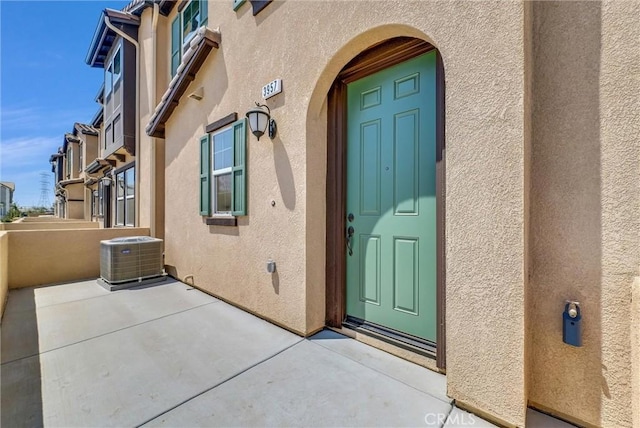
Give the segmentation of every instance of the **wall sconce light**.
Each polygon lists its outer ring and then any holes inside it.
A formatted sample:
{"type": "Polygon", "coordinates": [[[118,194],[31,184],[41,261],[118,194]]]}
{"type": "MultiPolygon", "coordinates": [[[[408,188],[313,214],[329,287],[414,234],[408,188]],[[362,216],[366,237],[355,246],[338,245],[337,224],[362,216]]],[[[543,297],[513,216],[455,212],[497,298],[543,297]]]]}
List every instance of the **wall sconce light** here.
{"type": "Polygon", "coordinates": [[[256,107],[250,110],[246,113],[246,117],[249,119],[249,126],[253,134],[259,139],[265,132],[268,124],[268,134],[271,139],[275,137],[277,129],[275,121],[271,119],[269,106],[263,105],[256,102],[256,107]],[[262,108],[266,108],[266,111],[262,108]]]}

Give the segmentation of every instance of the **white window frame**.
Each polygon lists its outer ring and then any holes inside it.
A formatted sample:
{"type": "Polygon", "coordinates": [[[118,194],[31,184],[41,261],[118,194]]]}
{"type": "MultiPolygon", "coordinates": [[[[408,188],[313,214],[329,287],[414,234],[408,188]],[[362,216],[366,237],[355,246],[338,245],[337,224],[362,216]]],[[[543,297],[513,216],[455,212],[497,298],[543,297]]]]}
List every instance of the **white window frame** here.
{"type": "Polygon", "coordinates": [[[121,38],[118,42],[112,49],[113,53],[110,57],[104,68],[105,72],[104,85],[104,98],[106,102],[113,92],[117,83],[122,80],[123,70],[122,45],[121,38]],[[120,56],[120,73],[116,76],[113,71],[114,60],[118,56],[120,56]],[[106,77],[110,74],[110,78],[106,77]]]}
{"type": "MultiPolygon", "coordinates": [[[[223,217],[232,217],[233,207],[228,211],[218,211],[217,204],[216,178],[224,175],[228,175],[233,179],[233,150],[235,150],[235,146],[233,125],[219,129],[210,135],[210,173],[211,181],[210,185],[211,189],[210,192],[211,210],[212,216],[223,217]],[[232,137],[230,150],[232,151],[231,164],[227,167],[216,170],[215,167],[215,146],[214,144],[216,136],[226,132],[230,132],[232,137]]],[[[234,186],[232,181],[230,186],[234,186]]]]}
{"type": "Polygon", "coordinates": [[[115,208],[115,226],[120,227],[135,227],[135,181],[136,179],[135,166],[131,166],[131,167],[118,171],[115,177],[115,199],[116,203],[115,208]],[[133,170],[134,177],[133,194],[129,195],[127,193],[127,172],[131,171],[133,170]],[[130,199],[134,201],[134,209],[133,222],[131,223],[127,222],[127,203],[130,199]],[[118,194],[119,177],[122,177],[123,189],[122,195],[118,194]],[[121,202],[123,205],[122,214],[122,218],[119,218],[119,213],[118,206],[121,202]]]}
{"type": "Polygon", "coordinates": [[[78,148],[79,146],[79,167],[78,172],[81,173],[82,173],[83,169],[83,150],[84,146],[82,142],[80,142],[78,148]]]}
{"type": "Polygon", "coordinates": [[[124,218],[125,226],[130,227],[135,227],[135,197],[136,195],[135,190],[135,186],[136,176],[135,167],[131,167],[123,171],[125,178],[125,203],[124,218]],[[130,195],[127,194],[127,192],[129,185],[127,178],[127,172],[132,172],[134,177],[133,182],[133,193],[130,195]],[[131,223],[127,222],[128,214],[128,205],[129,200],[133,200],[134,210],[133,219],[131,223]]]}
{"type": "Polygon", "coordinates": [[[102,179],[98,184],[98,199],[97,216],[100,217],[104,217],[104,189],[105,185],[102,179]]]}
{"type": "Polygon", "coordinates": [[[184,8],[180,12],[180,34],[182,54],[183,56],[188,48],[190,42],[193,38],[197,30],[204,25],[201,21],[202,21],[202,11],[200,10],[201,4],[200,0],[190,0],[184,8]],[[184,32],[184,12],[191,7],[194,2],[198,3],[200,21],[197,27],[192,29],[185,37],[184,32]]]}
{"type": "Polygon", "coordinates": [[[72,178],[73,166],[73,148],[70,144],[67,150],[67,179],[71,179],[72,178]]]}

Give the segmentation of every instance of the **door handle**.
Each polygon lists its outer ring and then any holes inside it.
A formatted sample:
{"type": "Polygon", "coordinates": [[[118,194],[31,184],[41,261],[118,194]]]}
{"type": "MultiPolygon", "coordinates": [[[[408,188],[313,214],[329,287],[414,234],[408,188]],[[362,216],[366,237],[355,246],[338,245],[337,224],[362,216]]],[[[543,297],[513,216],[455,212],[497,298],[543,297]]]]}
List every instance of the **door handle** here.
{"type": "Polygon", "coordinates": [[[349,226],[347,229],[346,239],[346,243],[349,256],[352,256],[353,252],[351,244],[351,238],[353,237],[355,230],[353,226],[349,226]]]}

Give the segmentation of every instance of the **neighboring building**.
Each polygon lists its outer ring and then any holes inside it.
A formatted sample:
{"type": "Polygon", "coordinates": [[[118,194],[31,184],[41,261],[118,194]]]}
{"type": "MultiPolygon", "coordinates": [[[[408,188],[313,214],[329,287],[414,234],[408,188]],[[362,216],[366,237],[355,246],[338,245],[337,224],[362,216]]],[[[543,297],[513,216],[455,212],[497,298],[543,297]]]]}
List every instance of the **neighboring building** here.
{"type": "MultiPolygon", "coordinates": [[[[100,17],[86,60],[89,65],[106,69],[100,109],[91,125],[100,133],[100,147],[80,183],[91,189],[93,216],[109,226],[150,226],[153,235],[164,238],[166,269],[173,276],[304,336],[328,326],[446,374],[449,395],[459,404],[505,425],[524,426],[527,405],[582,425],[629,426],[640,424],[640,386],[631,378],[639,363],[631,358],[631,287],[640,265],[640,188],[637,95],[640,91],[640,8],[633,2],[421,2],[385,1],[332,2],[318,1],[133,1],[123,11],[105,10],[100,17]],[[581,302],[582,347],[563,344],[563,311],[568,300],[581,302]],[[267,105],[278,129],[274,135],[253,136],[244,114],[258,101],[267,105]]],[[[75,176],[67,173],[80,139],[71,133],[59,154],[52,156],[60,188],[67,190],[75,176]]],[[[69,191],[61,192],[69,219],[69,191]]]]}
{"type": "Polygon", "coordinates": [[[75,123],[71,133],[65,134],[63,142],[57,153],[50,156],[49,161],[52,166],[52,171],[55,175],[55,191],[54,214],[58,217],[67,219],[86,220],[90,221],[92,217],[92,193],[85,187],[85,183],[96,179],[84,170],[87,168],[87,161],[95,159],[97,155],[99,140],[99,131],[92,126],[79,123],[75,123]]]}
{"type": "Polygon", "coordinates": [[[15,190],[15,184],[11,182],[0,182],[0,218],[6,216],[10,209],[13,202],[13,194],[15,190]]]}
{"type": "Polygon", "coordinates": [[[87,183],[92,192],[94,217],[99,219],[105,227],[132,227],[138,225],[136,208],[137,192],[135,155],[138,139],[139,120],[136,105],[137,84],[136,67],[136,40],[138,35],[139,17],[128,13],[105,9],[99,20],[86,60],[90,66],[104,69],[105,77],[101,92],[96,99],[102,107],[94,119],[94,126],[100,126],[101,134],[99,153],[88,166],[87,172],[102,176],[87,183]]]}
{"type": "Polygon", "coordinates": [[[113,208],[111,203],[110,192],[112,179],[110,173],[117,163],[115,159],[107,159],[103,158],[104,148],[103,109],[102,105],[104,88],[103,86],[95,100],[101,105],[91,122],[91,126],[98,131],[98,145],[96,155],[91,157],[85,169],[88,177],[85,181],[85,186],[89,189],[91,202],[90,206],[91,220],[99,222],[102,227],[111,227],[112,212],[113,208]]]}
{"type": "Polygon", "coordinates": [[[66,207],[65,196],[59,185],[64,179],[65,170],[64,167],[64,154],[61,147],[59,147],[57,152],[49,157],[49,161],[52,167],[52,171],[54,174],[54,190],[55,194],[54,209],[54,216],[61,218],[66,218],[66,207]]]}

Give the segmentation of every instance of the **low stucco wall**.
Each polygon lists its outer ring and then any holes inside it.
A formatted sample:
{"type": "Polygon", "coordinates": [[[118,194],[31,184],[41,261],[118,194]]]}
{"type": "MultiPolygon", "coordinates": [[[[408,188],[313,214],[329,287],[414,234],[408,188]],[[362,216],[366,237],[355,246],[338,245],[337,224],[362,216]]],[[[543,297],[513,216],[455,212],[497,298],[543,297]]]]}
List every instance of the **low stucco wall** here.
{"type": "Polygon", "coordinates": [[[7,298],[8,290],[8,232],[0,232],[0,321],[3,314],[7,298]]]}
{"type": "Polygon", "coordinates": [[[32,222],[10,223],[0,224],[0,230],[12,231],[25,230],[57,230],[80,229],[88,229],[99,228],[99,224],[97,222],[79,221],[67,221],[63,222],[32,222]]]}
{"type": "Polygon", "coordinates": [[[15,231],[5,232],[8,236],[8,261],[6,271],[8,275],[8,288],[18,288],[59,283],[90,278],[98,278],[100,269],[100,241],[125,236],[149,236],[149,228],[111,228],[102,229],[15,231]]]}
{"type": "Polygon", "coordinates": [[[52,216],[41,216],[39,217],[23,217],[18,220],[17,220],[12,223],[32,223],[53,222],[68,222],[69,220],[64,219],[52,216]]]}

